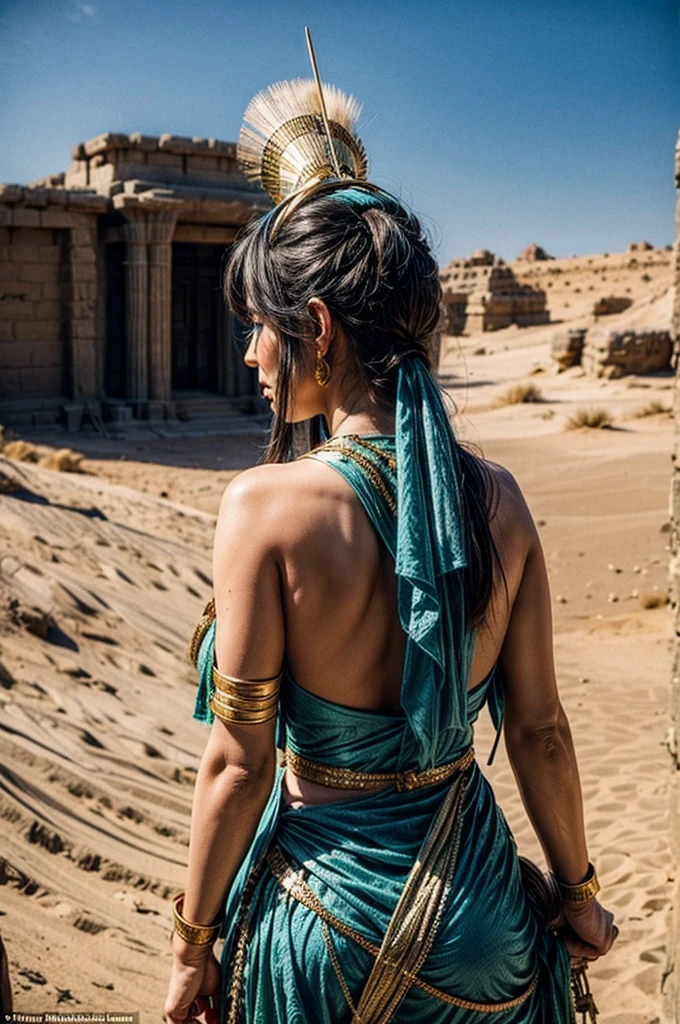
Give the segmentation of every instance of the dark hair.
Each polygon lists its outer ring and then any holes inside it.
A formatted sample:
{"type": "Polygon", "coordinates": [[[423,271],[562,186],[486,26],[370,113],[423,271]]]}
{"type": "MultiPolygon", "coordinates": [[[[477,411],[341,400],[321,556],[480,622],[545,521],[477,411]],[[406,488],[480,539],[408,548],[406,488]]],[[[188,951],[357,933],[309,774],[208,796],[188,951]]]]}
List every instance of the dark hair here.
{"type": "MultiPolygon", "coordinates": [[[[257,314],[275,329],[281,345],[276,380],[277,409],[264,462],[287,462],[295,455],[295,432],[287,419],[296,378],[305,360],[317,327],[307,307],[313,297],[322,299],[347,338],[352,368],[360,384],[376,404],[387,410],[395,408],[398,367],[405,358],[419,358],[432,370],[431,343],[440,322],[442,298],[438,267],[417,217],[387,192],[378,196],[347,187],[341,191],[312,198],[303,203],[270,241],[272,213],[248,223],[230,253],[225,276],[225,298],[234,315],[248,324],[257,314]]],[[[472,628],[483,623],[492,594],[496,571],[506,581],[489,526],[498,505],[498,490],[486,462],[460,443],[459,454],[464,475],[462,493],[468,555],[465,586],[468,626],[472,628]]],[[[321,420],[309,423],[308,446],[321,440],[321,420]]]]}

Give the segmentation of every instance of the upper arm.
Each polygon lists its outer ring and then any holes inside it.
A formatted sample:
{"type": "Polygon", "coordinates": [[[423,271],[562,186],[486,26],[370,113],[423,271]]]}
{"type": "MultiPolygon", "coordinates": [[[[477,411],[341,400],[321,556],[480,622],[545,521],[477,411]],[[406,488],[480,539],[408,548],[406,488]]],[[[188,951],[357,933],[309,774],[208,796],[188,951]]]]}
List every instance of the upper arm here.
{"type": "Polygon", "coordinates": [[[528,734],[553,727],[558,720],[560,705],[554,664],[552,606],[546,563],[538,531],[519,488],[515,485],[520,501],[518,512],[526,544],[526,552],[523,569],[500,654],[499,661],[505,694],[505,723],[506,741],[510,744],[528,734]]]}
{"type": "MultiPolygon", "coordinates": [[[[284,653],[284,625],[277,548],[277,534],[272,497],[277,492],[272,486],[268,466],[245,471],[232,481],[223,494],[216,528],[213,555],[213,576],[216,615],[215,662],[222,673],[251,681],[270,678],[280,671],[284,653]]],[[[208,745],[208,755],[227,764],[256,768],[270,764],[274,757],[274,720],[257,724],[239,724],[227,723],[216,717],[208,745]]]]}

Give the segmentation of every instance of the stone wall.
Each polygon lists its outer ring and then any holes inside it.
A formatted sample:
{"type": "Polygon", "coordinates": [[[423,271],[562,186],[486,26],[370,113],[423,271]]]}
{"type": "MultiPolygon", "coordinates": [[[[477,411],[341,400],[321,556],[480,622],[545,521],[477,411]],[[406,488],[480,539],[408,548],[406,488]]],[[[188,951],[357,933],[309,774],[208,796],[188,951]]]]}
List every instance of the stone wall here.
{"type": "Polygon", "coordinates": [[[0,398],[13,423],[31,423],[39,409],[47,420],[59,418],[59,406],[70,399],[93,399],[99,391],[95,338],[97,214],[106,208],[106,200],[91,193],[26,188],[19,186],[0,186],[0,398]]]}
{"type": "MultiPolygon", "coordinates": [[[[675,865],[675,893],[670,917],[667,950],[666,980],[664,987],[664,1008],[668,1022],[678,1022],[680,1018],[680,874],[680,765],[679,751],[680,721],[680,361],[677,356],[680,339],[680,192],[678,193],[676,219],[678,237],[675,253],[675,301],[672,325],[674,339],[676,372],[674,396],[675,428],[675,448],[670,500],[672,530],[671,535],[670,587],[672,613],[674,618],[675,644],[671,683],[671,725],[669,746],[671,778],[671,844],[675,865]]],[[[675,166],[676,187],[680,190],[680,140],[679,136],[675,166]]]]}

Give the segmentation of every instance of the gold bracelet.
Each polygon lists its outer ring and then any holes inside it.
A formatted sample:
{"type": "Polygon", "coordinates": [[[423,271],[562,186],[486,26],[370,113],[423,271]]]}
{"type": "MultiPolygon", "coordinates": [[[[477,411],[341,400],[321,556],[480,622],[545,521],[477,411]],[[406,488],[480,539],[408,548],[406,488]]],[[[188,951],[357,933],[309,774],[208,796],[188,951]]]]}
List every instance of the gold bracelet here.
{"type": "Polygon", "coordinates": [[[193,924],[188,921],[182,916],[184,892],[180,892],[173,899],[174,931],[185,941],[193,945],[208,945],[216,940],[220,928],[220,923],[208,926],[193,924]]]}
{"type": "Polygon", "coordinates": [[[588,902],[596,897],[600,890],[600,885],[597,876],[595,868],[591,862],[588,863],[588,872],[584,881],[575,885],[569,885],[558,880],[557,882],[561,897],[564,903],[580,904],[588,902]]]}
{"type": "Polygon", "coordinates": [[[226,675],[213,665],[212,674],[213,689],[210,699],[210,708],[217,717],[226,722],[241,724],[256,724],[268,721],[276,717],[282,671],[277,676],[252,681],[226,675]]]}

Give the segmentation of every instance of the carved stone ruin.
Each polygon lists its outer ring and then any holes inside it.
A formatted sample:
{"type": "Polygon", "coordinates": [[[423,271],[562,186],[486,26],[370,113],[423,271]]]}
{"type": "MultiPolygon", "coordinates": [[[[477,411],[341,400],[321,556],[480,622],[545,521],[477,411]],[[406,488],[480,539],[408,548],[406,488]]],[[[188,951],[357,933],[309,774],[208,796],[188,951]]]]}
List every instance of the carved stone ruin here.
{"type": "Polygon", "coordinates": [[[561,369],[566,369],[573,366],[580,365],[586,334],[586,328],[573,328],[557,332],[551,339],[551,356],[558,364],[561,369]]]}
{"type": "Polygon", "coordinates": [[[503,260],[487,250],[475,250],[468,259],[454,259],[442,272],[441,277],[446,315],[445,331],[450,334],[470,333],[500,329],[514,323],[524,327],[549,322],[549,313],[546,307],[546,293],[518,283],[512,270],[503,260]]]}
{"type": "Polygon", "coordinates": [[[591,376],[614,378],[629,374],[647,374],[670,369],[672,346],[670,332],[666,330],[643,329],[611,330],[604,328],[593,328],[587,331],[581,357],[581,364],[585,372],[591,376]]]}
{"type": "Polygon", "coordinates": [[[108,420],[151,419],[193,416],[198,404],[220,416],[245,410],[265,412],[253,370],[244,365],[232,341],[239,328],[226,311],[221,294],[221,270],[225,252],[241,226],[271,205],[265,193],[247,182],[238,168],[235,144],[212,139],[106,133],[74,147],[72,169],[25,186],[0,184],[0,422],[8,424],[63,422],[76,429],[85,411],[108,420]]]}

